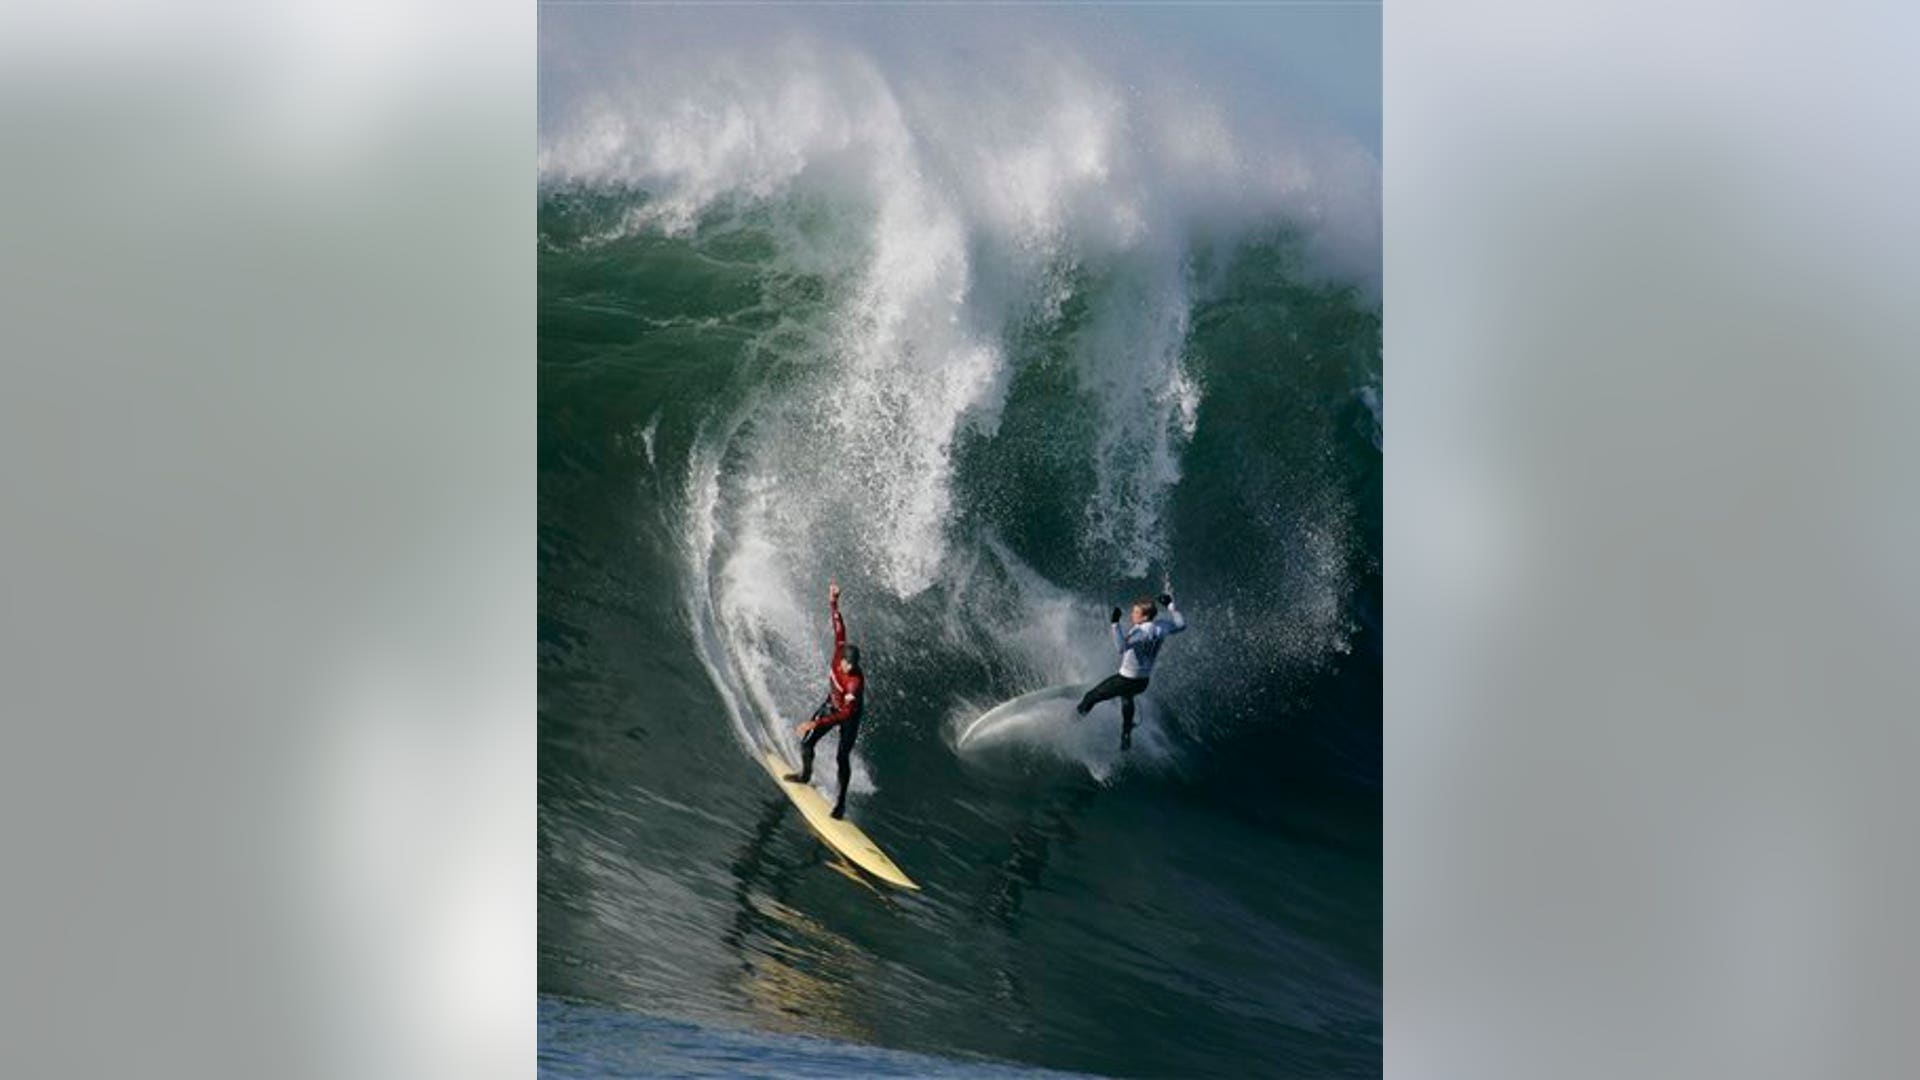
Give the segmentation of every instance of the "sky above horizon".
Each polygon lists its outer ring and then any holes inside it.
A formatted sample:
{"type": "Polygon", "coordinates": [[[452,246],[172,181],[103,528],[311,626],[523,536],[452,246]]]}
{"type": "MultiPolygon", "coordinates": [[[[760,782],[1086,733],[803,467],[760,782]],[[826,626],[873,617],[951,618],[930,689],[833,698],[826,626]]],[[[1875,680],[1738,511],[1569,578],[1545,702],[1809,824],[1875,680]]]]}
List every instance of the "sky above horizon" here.
{"type": "Polygon", "coordinates": [[[1005,33],[1008,43],[1019,40],[1025,20],[1113,41],[1117,48],[1146,51],[1186,61],[1235,87],[1242,100],[1266,97],[1304,111],[1346,135],[1378,159],[1382,148],[1382,10],[1379,3],[1334,1],[1301,3],[994,5],[972,7],[937,4],[849,8],[841,5],[722,5],[697,8],[679,5],[541,6],[540,17],[542,105],[556,81],[554,68],[613,62],[621,45],[654,36],[708,45],[782,26],[850,33],[880,45],[941,36],[953,29],[954,48],[978,48],[984,34],[1005,33]]]}

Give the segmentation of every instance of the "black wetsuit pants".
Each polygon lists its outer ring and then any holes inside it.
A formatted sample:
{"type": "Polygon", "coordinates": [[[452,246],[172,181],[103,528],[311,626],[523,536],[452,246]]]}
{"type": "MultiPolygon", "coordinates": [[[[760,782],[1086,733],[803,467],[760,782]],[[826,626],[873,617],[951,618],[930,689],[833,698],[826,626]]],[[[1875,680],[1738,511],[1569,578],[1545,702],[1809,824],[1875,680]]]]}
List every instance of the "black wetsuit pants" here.
{"type": "Polygon", "coordinates": [[[1123,731],[1130,731],[1134,724],[1135,708],[1134,697],[1147,691],[1150,681],[1146,678],[1131,678],[1116,673],[1095,686],[1084,695],[1077,709],[1082,715],[1089,711],[1095,704],[1116,697],[1121,698],[1121,711],[1123,719],[1123,731]]]}
{"type": "MultiPolygon", "coordinates": [[[[801,741],[801,777],[811,779],[815,745],[829,733],[836,730],[840,732],[836,755],[839,790],[837,804],[844,806],[850,780],[851,764],[851,753],[859,731],[860,719],[858,715],[830,727],[815,727],[801,741]]],[[[830,699],[818,709],[812,718],[816,720],[832,712],[832,704],[830,699]]]]}

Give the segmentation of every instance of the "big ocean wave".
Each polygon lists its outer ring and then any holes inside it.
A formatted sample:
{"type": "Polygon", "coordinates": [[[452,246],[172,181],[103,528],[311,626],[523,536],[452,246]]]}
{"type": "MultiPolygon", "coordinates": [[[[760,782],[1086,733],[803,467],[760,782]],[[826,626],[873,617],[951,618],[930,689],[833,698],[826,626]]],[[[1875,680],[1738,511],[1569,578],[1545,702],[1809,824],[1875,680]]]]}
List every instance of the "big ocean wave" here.
{"type": "MultiPolygon", "coordinates": [[[[711,689],[739,750],[782,746],[823,689],[826,583],[836,576],[874,688],[854,786],[879,813],[892,784],[937,789],[952,764],[951,728],[1001,699],[1111,671],[1105,609],[1171,579],[1195,628],[1168,646],[1149,696],[1166,736],[1145,744],[1166,784],[1198,783],[1257,817],[1261,784],[1283,774],[1377,796],[1380,440],[1379,160],[1349,139],[1218,77],[1116,41],[1091,42],[1035,22],[990,36],[931,20],[882,40],[851,27],[765,25],[740,19],[603,36],[592,23],[543,30],[540,160],[543,704],[579,672],[576,603],[584,591],[623,614],[593,651],[646,653],[661,671],[699,673],[710,689],[654,685],[632,694],[652,714],[693,710],[711,689]],[[566,495],[582,473],[618,480],[617,500],[566,495]]],[[[543,705],[543,879],[580,803],[547,777],[565,736],[610,751],[543,705]]],[[[720,767],[657,739],[646,750],[693,771],[720,767]]]]}
{"type": "Polygon", "coordinates": [[[1196,613],[1215,686],[1229,657],[1247,684],[1347,648],[1356,562],[1368,558],[1348,474],[1322,464],[1377,390],[1377,163],[1349,142],[1216,101],[1170,71],[1107,69],[1055,41],[1029,39],[986,64],[790,31],[724,49],[640,54],[542,124],[543,243],[557,255],[604,259],[645,251],[670,292],[732,288],[664,317],[684,334],[705,325],[729,344],[724,396],[704,403],[675,497],[685,601],[701,658],[745,741],[768,742],[773,722],[810,706],[823,653],[819,598],[830,575],[844,579],[875,663],[907,675],[908,642],[941,642],[934,667],[1013,671],[1015,680],[1088,678],[1110,660],[1089,614],[1172,573],[1196,613]],[[1181,500],[1182,482],[1198,465],[1216,471],[1181,500]],[[1198,446],[1202,422],[1236,429],[1198,446]]]}

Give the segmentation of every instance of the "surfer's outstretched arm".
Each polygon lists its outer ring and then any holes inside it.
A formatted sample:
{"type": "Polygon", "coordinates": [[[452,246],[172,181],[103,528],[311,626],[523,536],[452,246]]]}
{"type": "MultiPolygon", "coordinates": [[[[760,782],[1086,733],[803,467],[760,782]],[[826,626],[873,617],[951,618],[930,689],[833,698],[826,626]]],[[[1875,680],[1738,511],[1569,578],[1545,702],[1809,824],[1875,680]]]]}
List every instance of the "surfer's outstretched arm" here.
{"type": "Polygon", "coordinates": [[[846,645],[846,630],[843,618],[838,607],[840,589],[836,581],[831,581],[829,589],[829,599],[830,621],[834,637],[834,648],[830,664],[837,669],[846,645]]]}
{"type": "Polygon", "coordinates": [[[1163,593],[1157,598],[1165,613],[1160,620],[1166,627],[1166,633],[1170,634],[1182,632],[1188,628],[1185,618],[1176,608],[1173,597],[1170,593],[1163,593]]]}

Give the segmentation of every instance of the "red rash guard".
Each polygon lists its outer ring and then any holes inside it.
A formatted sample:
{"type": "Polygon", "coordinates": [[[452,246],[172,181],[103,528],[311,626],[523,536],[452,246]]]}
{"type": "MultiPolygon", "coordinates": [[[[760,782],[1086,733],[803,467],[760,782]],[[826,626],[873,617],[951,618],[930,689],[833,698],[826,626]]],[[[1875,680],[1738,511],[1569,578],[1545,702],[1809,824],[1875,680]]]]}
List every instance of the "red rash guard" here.
{"type": "Polygon", "coordinates": [[[845,626],[835,601],[830,601],[830,610],[835,642],[830,668],[829,712],[815,721],[816,728],[826,728],[850,719],[858,719],[863,707],[864,677],[860,672],[842,672],[840,664],[846,644],[845,626]]]}

